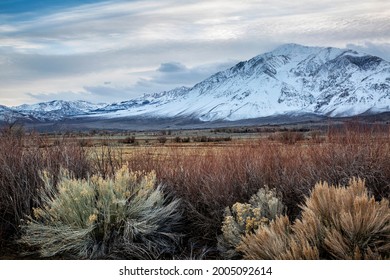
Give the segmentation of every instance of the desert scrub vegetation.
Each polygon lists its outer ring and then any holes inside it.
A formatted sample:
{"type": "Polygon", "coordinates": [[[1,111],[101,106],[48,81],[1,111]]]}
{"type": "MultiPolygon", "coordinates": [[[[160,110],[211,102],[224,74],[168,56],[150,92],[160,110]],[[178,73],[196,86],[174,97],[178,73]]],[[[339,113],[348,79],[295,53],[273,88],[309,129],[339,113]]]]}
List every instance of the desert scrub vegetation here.
{"type": "Polygon", "coordinates": [[[320,142],[311,138],[286,145],[277,140],[273,141],[266,138],[254,141],[241,141],[235,140],[224,146],[214,146],[206,143],[150,148],[140,148],[134,151],[128,159],[131,170],[155,170],[158,179],[166,185],[169,192],[182,199],[185,208],[184,213],[188,238],[197,243],[202,243],[215,249],[217,248],[217,236],[222,235],[220,225],[224,218],[225,208],[238,202],[245,202],[262,187],[266,185],[280,193],[286,208],[285,214],[293,221],[302,214],[300,206],[317,182],[325,181],[332,185],[346,185],[353,176],[364,179],[369,192],[378,200],[389,197],[390,191],[390,132],[388,126],[380,129],[367,127],[363,128],[346,125],[331,129],[323,135],[320,142]]]}
{"type": "Polygon", "coordinates": [[[236,248],[241,241],[242,237],[248,234],[253,233],[260,227],[268,224],[277,217],[282,214],[284,210],[284,206],[276,193],[275,189],[269,190],[268,186],[259,190],[256,194],[252,196],[248,203],[236,203],[231,207],[226,207],[222,229],[222,233],[218,239],[218,248],[222,257],[226,259],[237,259],[241,257],[236,248]]]}
{"type": "Polygon", "coordinates": [[[161,184],[156,187],[156,178],[154,173],[129,172],[128,167],[124,166],[116,172],[113,177],[105,179],[98,175],[82,180],[73,178],[68,172],[63,170],[57,186],[54,185],[50,176],[45,172],[43,178],[45,185],[40,194],[41,206],[34,209],[26,224],[22,226],[23,233],[20,242],[37,250],[42,257],[58,257],[82,259],[117,258],[148,259],[157,259],[167,255],[172,255],[179,242],[180,236],[177,232],[180,225],[181,214],[179,208],[179,200],[168,197],[163,193],[161,184]]]}
{"type": "MultiPolygon", "coordinates": [[[[20,222],[26,215],[33,216],[32,208],[42,208],[40,196],[44,183],[40,175],[43,169],[53,178],[53,185],[58,184],[62,169],[69,170],[72,178],[87,180],[97,174],[105,180],[114,178],[117,171],[127,162],[129,170],[150,172],[155,171],[157,184],[164,184],[164,193],[181,200],[179,208],[184,226],[180,231],[183,235],[180,253],[175,258],[187,258],[191,256],[201,256],[205,258],[223,258],[217,238],[223,235],[221,225],[225,218],[225,209],[237,203],[246,204],[259,189],[267,186],[283,198],[284,212],[290,223],[302,215],[301,206],[317,182],[325,181],[332,185],[347,185],[351,177],[358,177],[364,179],[369,192],[376,200],[389,199],[390,189],[390,133],[389,126],[361,125],[352,124],[329,127],[327,131],[321,128],[316,128],[317,137],[310,137],[310,131],[297,131],[305,137],[288,145],[276,138],[272,140],[263,130],[256,139],[253,133],[246,138],[239,135],[224,143],[192,142],[193,137],[199,136],[198,132],[187,132],[170,136],[166,144],[162,145],[155,139],[162,134],[126,134],[125,136],[133,135],[139,142],[138,146],[119,142],[116,136],[103,135],[106,142],[99,144],[100,138],[93,138],[93,147],[82,147],[77,140],[87,135],[45,135],[25,132],[15,127],[2,130],[0,145],[0,240],[0,244],[10,243],[10,237],[19,237],[20,222]],[[175,141],[177,135],[181,136],[175,141]]],[[[288,131],[272,127],[267,129],[267,134],[288,131]]],[[[269,225],[277,221],[280,229],[283,220],[274,219],[269,225]]],[[[227,135],[212,135],[218,137],[227,135]]]]}
{"type": "Polygon", "coordinates": [[[346,187],[336,186],[330,186],[326,183],[318,183],[305,200],[300,218],[291,223],[287,216],[280,216],[268,225],[263,225],[253,234],[245,235],[237,248],[239,252],[243,253],[245,259],[343,259],[390,259],[390,214],[389,201],[384,198],[379,201],[375,201],[374,197],[368,194],[364,180],[353,178],[346,187]]]}

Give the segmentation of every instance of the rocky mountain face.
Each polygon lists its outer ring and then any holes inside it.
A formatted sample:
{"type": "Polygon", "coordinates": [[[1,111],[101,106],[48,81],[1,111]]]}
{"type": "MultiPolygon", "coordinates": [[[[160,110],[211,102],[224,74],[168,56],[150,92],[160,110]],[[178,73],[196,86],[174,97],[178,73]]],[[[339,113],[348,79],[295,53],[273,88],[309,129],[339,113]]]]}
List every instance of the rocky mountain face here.
{"type": "Polygon", "coordinates": [[[332,117],[351,116],[362,114],[372,114],[390,111],[390,63],[380,58],[351,50],[332,48],[309,47],[293,44],[286,44],[270,52],[239,63],[229,69],[217,73],[190,88],[183,87],[159,93],[145,94],[135,99],[107,105],[96,105],[81,101],[75,102],[55,101],[33,105],[25,105],[9,108],[14,111],[41,120],[56,120],[81,116],[92,116],[100,118],[131,117],[165,117],[188,117],[203,121],[225,120],[231,121],[270,116],[311,114],[324,115],[332,117]]]}

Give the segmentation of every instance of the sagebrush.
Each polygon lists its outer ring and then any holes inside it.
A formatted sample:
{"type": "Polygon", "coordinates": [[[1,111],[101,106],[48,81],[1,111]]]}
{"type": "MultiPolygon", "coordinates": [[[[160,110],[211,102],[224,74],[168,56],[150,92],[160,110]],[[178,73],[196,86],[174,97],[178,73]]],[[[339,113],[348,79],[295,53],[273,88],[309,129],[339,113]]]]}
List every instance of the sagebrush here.
{"type": "Polygon", "coordinates": [[[256,194],[252,196],[248,203],[235,203],[231,208],[227,207],[225,210],[225,215],[222,227],[222,235],[219,236],[218,241],[218,248],[222,257],[226,259],[232,259],[240,257],[236,249],[236,248],[241,241],[242,237],[247,234],[253,233],[260,227],[266,225],[278,216],[282,214],[285,208],[275,190],[264,187],[259,190],[256,194]]]}
{"type": "Polygon", "coordinates": [[[237,250],[242,253],[246,259],[372,259],[390,259],[390,213],[389,202],[386,198],[378,201],[368,194],[364,180],[358,179],[351,179],[347,187],[330,186],[326,183],[318,183],[306,199],[302,209],[301,218],[291,224],[287,216],[279,217],[268,226],[261,226],[256,233],[244,236],[237,250]]]}
{"type": "Polygon", "coordinates": [[[116,172],[113,177],[104,179],[100,176],[93,176],[85,180],[75,179],[64,169],[56,187],[51,178],[46,172],[43,176],[45,187],[40,193],[40,197],[42,206],[34,209],[33,214],[23,228],[23,233],[20,242],[34,248],[44,257],[60,256],[67,258],[87,259],[108,258],[156,259],[174,253],[180,239],[179,230],[181,215],[179,208],[179,200],[168,197],[163,193],[161,185],[156,187],[156,178],[155,173],[129,172],[128,167],[124,166],[116,172]]]}

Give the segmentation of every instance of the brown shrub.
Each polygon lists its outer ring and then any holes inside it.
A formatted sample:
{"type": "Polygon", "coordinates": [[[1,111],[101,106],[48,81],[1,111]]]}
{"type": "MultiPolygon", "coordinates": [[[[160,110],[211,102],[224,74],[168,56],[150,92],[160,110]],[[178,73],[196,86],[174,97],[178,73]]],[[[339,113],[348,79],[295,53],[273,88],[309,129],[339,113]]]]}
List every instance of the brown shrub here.
{"type": "Polygon", "coordinates": [[[277,140],[284,144],[291,144],[291,145],[303,140],[304,140],[304,134],[301,132],[297,131],[287,130],[288,131],[279,132],[276,137],[277,140]]]}
{"type": "Polygon", "coordinates": [[[321,181],[325,181],[331,184],[339,184],[346,185],[350,177],[359,177],[365,179],[370,190],[377,200],[383,197],[389,197],[390,191],[390,130],[378,131],[374,132],[370,131],[356,131],[357,128],[352,129],[347,127],[340,131],[328,133],[328,141],[320,145],[311,145],[307,154],[307,160],[309,164],[306,169],[315,182],[321,181]]]}
{"type": "Polygon", "coordinates": [[[317,228],[317,233],[312,232],[313,239],[317,235],[318,248],[320,249],[320,257],[327,257],[339,259],[350,259],[390,257],[390,215],[389,200],[383,199],[379,202],[375,201],[373,197],[369,196],[365,187],[365,183],[363,180],[351,179],[347,188],[330,186],[325,183],[317,184],[310,196],[306,201],[302,215],[302,223],[297,224],[297,228],[308,236],[308,232],[303,228],[308,221],[316,219],[321,226],[317,228]]]}
{"type": "Polygon", "coordinates": [[[74,142],[63,139],[56,142],[54,146],[51,146],[46,138],[33,133],[28,135],[20,128],[6,127],[1,130],[0,135],[0,237],[5,241],[10,239],[14,234],[19,232],[19,228],[20,220],[31,213],[32,208],[36,206],[39,202],[37,194],[43,183],[39,173],[46,168],[56,178],[61,167],[67,168],[78,178],[86,177],[90,170],[90,163],[85,150],[74,142]]]}
{"type": "Polygon", "coordinates": [[[119,143],[130,144],[135,144],[136,142],[135,136],[129,136],[123,139],[118,140],[119,143]]]}
{"type": "Polygon", "coordinates": [[[386,198],[378,202],[368,195],[364,181],[359,179],[351,179],[347,188],[330,186],[326,183],[317,183],[310,196],[306,199],[305,204],[302,208],[302,216],[292,226],[287,217],[279,217],[268,226],[261,227],[255,234],[244,236],[242,242],[236,249],[243,254],[246,259],[380,259],[390,259],[390,213],[389,202],[386,198]]]}
{"type": "MultiPolygon", "coordinates": [[[[90,169],[91,167],[91,174],[98,174],[104,178],[108,176],[112,176],[115,174],[116,170],[121,168],[124,163],[122,150],[110,145],[104,146],[103,145],[100,147],[98,147],[89,151],[88,155],[91,160],[90,169]]],[[[143,170],[141,169],[135,168],[134,170],[143,170]]]]}
{"type": "Polygon", "coordinates": [[[164,136],[159,136],[161,137],[157,137],[157,139],[158,143],[163,144],[164,144],[169,140],[164,136]]]}
{"type": "Polygon", "coordinates": [[[41,184],[39,175],[35,170],[35,166],[39,166],[43,161],[43,156],[34,149],[23,151],[23,135],[16,134],[15,131],[5,129],[1,132],[0,139],[0,220],[0,230],[4,239],[17,230],[20,219],[24,217],[24,213],[29,213],[32,206],[32,199],[34,196],[36,188],[41,184]]]}
{"type": "Polygon", "coordinates": [[[296,240],[293,235],[293,228],[287,216],[280,216],[269,224],[271,225],[262,227],[254,234],[244,236],[242,241],[237,248],[238,251],[244,254],[244,258],[255,260],[261,259],[272,260],[282,260],[305,259],[318,259],[319,255],[317,248],[312,246],[307,242],[300,240],[296,240]]]}

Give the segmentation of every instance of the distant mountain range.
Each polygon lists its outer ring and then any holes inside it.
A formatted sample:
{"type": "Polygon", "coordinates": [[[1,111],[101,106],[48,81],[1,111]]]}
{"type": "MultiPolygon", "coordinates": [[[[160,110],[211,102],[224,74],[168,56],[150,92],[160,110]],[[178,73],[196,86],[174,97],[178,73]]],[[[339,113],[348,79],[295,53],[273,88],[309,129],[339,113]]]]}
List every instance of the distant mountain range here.
{"type": "Polygon", "coordinates": [[[127,117],[138,118],[188,118],[203,122],[216,121],[233,121],[274,116],[298,116],[308,114],[332,117],[344,117],[365,114],[373,114],[390,111],[390,63],[378,57],[346,49],[313,47],[308,47],[295,44],[286,44],[272,51],[255,57],[247,61],[243,61],[228,69],[217,73],[190,88],[182,87],[160,93],[146,94],[131,100],[110,104],[94,104],[84,101],[55,101],[12,107],[0,106],[0,119],[8,118],[26,120],[33,122],[57,121],[82,118],[107,119],[127,117]]]}

